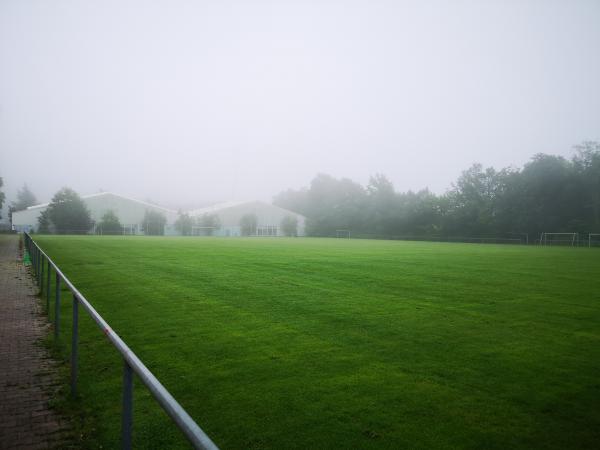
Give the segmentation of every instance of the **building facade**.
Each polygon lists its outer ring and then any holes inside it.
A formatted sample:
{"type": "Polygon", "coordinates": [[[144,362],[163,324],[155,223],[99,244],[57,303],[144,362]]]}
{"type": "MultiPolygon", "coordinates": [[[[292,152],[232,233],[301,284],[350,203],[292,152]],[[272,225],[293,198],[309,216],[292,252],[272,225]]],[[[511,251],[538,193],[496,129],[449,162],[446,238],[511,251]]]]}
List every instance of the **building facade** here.
{"type": "MultiPolygon", "coordinates": [[[[81,197],[90,212],[93,225],[91,232],[101,234],[102,230],[97,228],[97,225],[108,211],[114,211],[123,227],[123,234],[145,234],[144,218],[147,211],[155,211],[164,215],[168,221],[165,230],[165,234],[176,234],[173,224],[177,218],[178,212],[142,201],[132,199],[108,192],[103,192],[81,197]]],[[[12,213],[12,228],[17,231],[38,231],[38,217],[46,210],[49,203],[29,207],[25,210],[12,213]]]]}
{"type": "MultiPolygon", "coordinates": [[[[194,219],[195,224],[192,229],[192,234],[197,235],[230,236],[241,236],[245,234],[257,236],[286,236],[283,225],[284,220],[291,221],[296,224],[294,235],[303,236],[305,233],[305,217],[291,211],[260,201],[250,202],[231,202],[218,204],[205,208],[193,210],[187,213],[194,219]],[[244,233],[241,224],[243,216],[253,216],[256,225],[250,233],[244,233]],[[203,219],[207,216],[213,217],[212,226],[203,226],[203,219]]],[[[175,224],[179,216],[178,212],[145,202],[106,192],[81,197],[90,212],[91,217],[94,224],[90,232],[96,234],[104,234],[98,224],[109,210],[114,212],[122,225],[122,234],[142,235],[146,233],[147,225],[143,222],[147,211],[154,211],[166,216],[165,235],[176,235],[180,234],[176,228],[175,224]]],[[[22,211],[14,212],[12,218],[12,228],[17,231],[38,231],[38,217],[49,207],[49,203],[29,207],[22,211]]]]}
{"type": "Polygon", "coordinates": [[[259,201],[251,201],[249,202],[228,202],[190,211],[189,215],[194,218],[200,223],[203,216],[217,216],[219,226],[208,229],[198,226],[193,234],[209,234],[219,236],[244,236],[241,223],[244,216],[254,216],[256,223],[256,227],[250,235],[259,236],[286,236],[282,224],[285,218],[295,219],[296,225],[296,236],[305,236],[305,217],[301,215],[268,203],[259,201]]]}

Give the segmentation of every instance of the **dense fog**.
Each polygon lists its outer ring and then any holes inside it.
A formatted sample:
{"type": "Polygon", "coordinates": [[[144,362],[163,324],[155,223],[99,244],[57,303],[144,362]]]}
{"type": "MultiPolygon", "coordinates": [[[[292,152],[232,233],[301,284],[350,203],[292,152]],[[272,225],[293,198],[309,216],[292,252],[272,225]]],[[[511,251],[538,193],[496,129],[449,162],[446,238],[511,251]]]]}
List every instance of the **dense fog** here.
{"type": "Polygon", "coordinates": [[[268,200],[285,189],[305,186],[320,172],[366,185],[373,174],[384,174],[398,191],[427,189],[442,195],[466,168],[479,161],[484,167],[521,167],[539,152],[572,158],[572,145],[600,139],[600,2],[588,1],[455,2],[339,1],[300,2],[76,1],[38,2],[0,1],[0,172],[8,202],[15,200],[17,190],[26,183],[39,201],[48,201],[57,190],[66,185],[83,195],[106,190],[175,208],[197,207],[214,201],[251,199],[268,200]]]}

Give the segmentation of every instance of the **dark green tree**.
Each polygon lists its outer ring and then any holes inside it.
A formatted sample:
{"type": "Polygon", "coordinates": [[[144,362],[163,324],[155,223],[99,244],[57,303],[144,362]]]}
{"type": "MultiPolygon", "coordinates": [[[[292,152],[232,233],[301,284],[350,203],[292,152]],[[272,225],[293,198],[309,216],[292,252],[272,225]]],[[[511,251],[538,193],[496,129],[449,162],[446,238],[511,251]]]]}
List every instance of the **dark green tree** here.
{"type": "Polygon", "coordinates": [[[371,232],[380,235],[391,235],[400,233],[401,212],[398,202],[398,197],[390,180],[381,174],[377,174],[371,177],[366,189],[368,206],[367,207],[368,215],[365,221],[366,228],[371,232]]]}
{"type": "MultiPolygon", "coordinates": [[[[5,194],[1,189],[0,192],[0,218],[2,218],[1,211],[1,209],[4,203],[5,199],[5,194]]],[[[3,186],[3,179],[4,178],[0,177],[0,188],[4,187],[3,186]]]]}
{"type": "Polygon", "coordinates": [[[214,231],[218,230],[221,226],[221,221],[219,216],[215,214],[205,214],[198,218],[197,222],[199,227],[202,227],[200,231],[202,235],[210,236],[214,234],[214,231]]]}
{"type": "Polygon", "coordinates": [[[522,169],[506,168],[500,170],[476,164],[465,170],[446,194],[438,196],[425,189],[417,192],[397,193],[389,180],[383,175],[374,175],[365,188],[350,180],[334,178],[328,175],[317,175],[308,188],[284,191],[273,199],[275,204],[307,216],[306,232],[310,235],[332,235],[336,229],[351,229],[353,235],[382,236],[512,237],[528,235],[532,243],[535,236],[544,231],[555,232],[600,232],[600,144],[596,142],[584,142],[575,147],[576,153],[571,160],[558,156],[537,153],[522,169]]]}
{"type": "Polygon", "coordinates": [[[258,220],[256,214],[251,213],[243,215],[240,219],[240,227],[242,236],[251,236],[256,234],[258,220]]]}
{"type": "Polygon", "coordinates": [[[309,191],[306,187],[299,190],[288,189],[275,196],[273,200],[273,204],[306,216],[310,215],[311,206],[309,198],[309,191]]]}
{"type": "Polygon", "coordinates": [[[517,216],[529,234],[536,235],[541,232],[562,232],[579,231],[572,227],[578,227],[577,220],[581,213],[581,196],[580,186],[572,163],[563,157],[544,154],[537,154],[521,170],[516,194],[512,201],[517,207],[517,216]]]}
{"type": "Polygon", "coordinates": [[[38,232],[41,233],[50,233],[51,231],[51,225],[50,220],[48,216],[48,211],[47,209],[43,211],[42,211],[39,217],[38,218],[38,232]]]}
{"type": "Polygon", "coordinates": [[[355,233],[365,230],[368,200],[365,189],[360,184],[345,178],[339,180],[324,174],[320,174],[312,180],[308,195],[309,206],[307,213],[308,220],[306,225],[309,234],[316,235],[333,235],[337,229],[350,229],[355,233]]]}
{"type": "Polygon", "coordinates": [[[581,181],[581,192],[586,225],[589,231],[593,231],[600,232],[600,143],[591,141],[586,141],[579,145],[575,146],[576,154],[573,160],[575,167],[581,181]]]}
{"type": "Polygon", "coordinates": [[[26,184],[24,184],[23,187],[18,190],[17,195],[17,199],[11,203],[11,212],[20,211],[37,204],[37,200],[35,196],[26,184]]]}
{"type": "Polygon", "coordinates": [[[164,231],[167,220],[165,216],[161,213],[155,210],[146,210],[143,220],[144,227],[144,231],[146,235],[164,235],[164,231]]]}
{"type": "Polygon", "coordinates": [[[397,221],[392,234],[399,236],[436,236],[440,234],[443,220],[443,197],[438,197],[427,189],[416,192],[408,191],[409,192],[397,194],[397,221]]]}
{"type": "Polygon", "coordinates": [[[60,234],[79,234],[88,232],[92,224],[90,213],[85,204],[78,194],[74,190],[64,187],[55,194],[46,210],[46,214],[41,215],[38,221],[40,228],[44,226],[53,231],[60,234]],[[49,223],[42,223],[45,221],[49,223]]]}
{"type": "Polygon", "coordinates": [[[194,219],[187,214],[180,211],[178,218],[175,222],[175,228],[180,234],[184,236],[188,236],[192,234],[192,228],[194,224],[194,219]]]}
{"type": "Polygon", "coordinates": [[[504,189],[503,180],[504,172],[498,172],[491,167],[484,170],[481,164],[474,164],[468,170],[464,170],[448,195],[450,207],[446,223],[446,231],[452,234],[462,234],[468,236],[476,236],[488,234],[494,231],[494,221],[497,213],[496,209],[497,201],[504,189]]]}
{"type": "Polygon", "coordinates": [[[118,217],[114,211],[108,209],[102,217],[96,228],[98,233],[103,234],[123,234],[123,227],[118,217]]]}
{"type": "Polygon", "coordinates": [[[281,227],[282,233],[286,236],[290,237],[294,237],[298,235],[298,220],[295,216],[287,215],[282,219],[281,223],[281,227]]]}

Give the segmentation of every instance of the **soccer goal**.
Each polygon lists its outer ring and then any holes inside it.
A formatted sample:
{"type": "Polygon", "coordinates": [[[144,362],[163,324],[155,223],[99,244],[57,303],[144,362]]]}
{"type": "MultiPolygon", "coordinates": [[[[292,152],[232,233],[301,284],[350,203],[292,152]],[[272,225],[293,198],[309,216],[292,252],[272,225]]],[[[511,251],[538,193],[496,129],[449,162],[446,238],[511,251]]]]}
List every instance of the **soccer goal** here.
{"type": "Polygon", "coordinates": [[[588,245],[589,247],[596,246],[600,246],[600,233],[589,233],[588,238],[588,245]]]}
{"type": "Polygon", "coordinates": [[[576,246],[578,243],[578,233],[575,232],[571,233],[564,233],[566,232],[559,233],[555,233],[543,232],[540,237],[540,245],[565,245],[576,246]]]}
{"type": "Polygon", "coordinates": [[[193,236],[213,236],[217,228],[218,227],[210,226],[193,226],[191,230],[193,236]]]}
{"type": "Polygon", "coordinates": [[[345,238],[350,239],[350,230],[340,229],[341,230],[336,230],[336,238],[345,238]]]}

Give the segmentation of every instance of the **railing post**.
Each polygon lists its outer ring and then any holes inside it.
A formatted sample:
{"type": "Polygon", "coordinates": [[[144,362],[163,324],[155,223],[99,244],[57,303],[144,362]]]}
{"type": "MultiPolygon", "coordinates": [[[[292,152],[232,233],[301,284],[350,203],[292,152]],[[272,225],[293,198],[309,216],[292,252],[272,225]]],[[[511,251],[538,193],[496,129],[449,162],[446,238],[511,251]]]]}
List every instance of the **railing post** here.
{"type": "Polygon", "coordinates": [[[79,302],[76,296],[73,294],[73,302],[72,309],[73,313],[72,320],[72,328],[71,351],[71,394],[73,398],[76,397],[77,391],[77,384],[78,362],[78,312],[79,302]]]}
{"type": "Polygon", "coordinates": [[[46,293],[46,312],[49,317],[50,302],[50,298],[51,276],[51,265],[50,260],[51,259],[47,258],[47,272],[46,293]]]}
{"type": "Polygon", "coordinates": [[[123,394],[122,427],[122,448],[125,450],[130,450],[132,442],[133,409],[133,371],[126,360],[124,360],[123,385],[123,394]]]}
{"type": "Polygon", "coordinates": [[[55,298],[55,315],[54,334],[56,340],[59,335],[60,310],[60,287],[61,289],[60,282],[60,277],[57,271],[56,275],[55,298]]]}
{"type": "Polygon", "coordinates": [[[43,292],[44,282],[43,284],[44,274],[44,260],[42,256],[40,259],[40,266],[41,268],[39,280],[39,284],[40,294],[44,293],[43,292]]]}
{"type": "Polygon", "coordinates": [[[37,257],[36,253],[35,248],[36,247],[32,246],[30,254],[31,264],[32,271],[34,276],[37,276],[37,257]]]}

